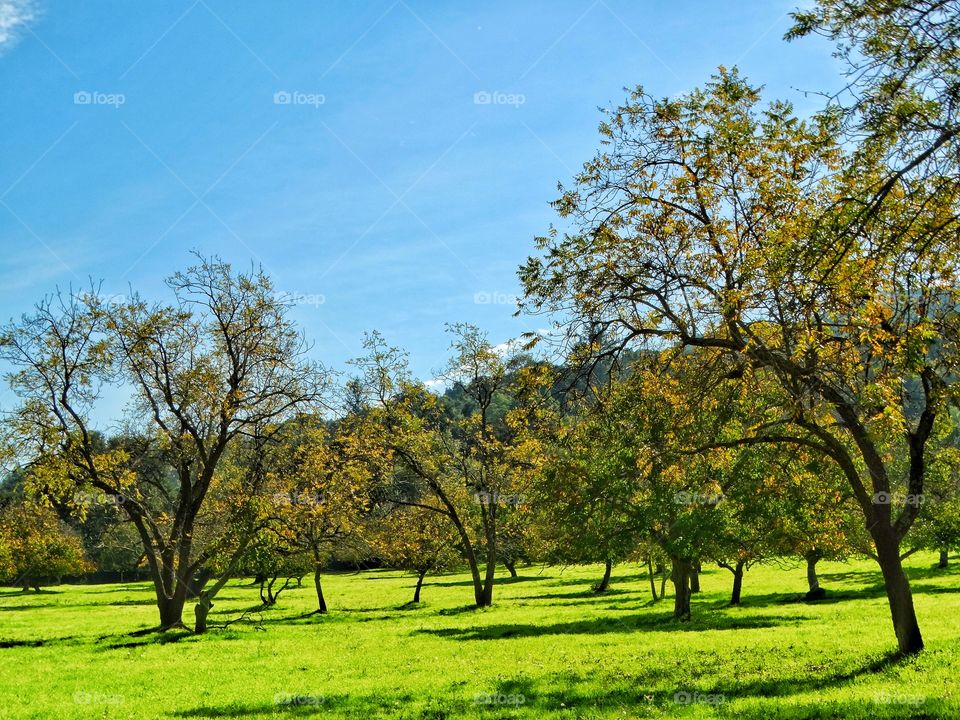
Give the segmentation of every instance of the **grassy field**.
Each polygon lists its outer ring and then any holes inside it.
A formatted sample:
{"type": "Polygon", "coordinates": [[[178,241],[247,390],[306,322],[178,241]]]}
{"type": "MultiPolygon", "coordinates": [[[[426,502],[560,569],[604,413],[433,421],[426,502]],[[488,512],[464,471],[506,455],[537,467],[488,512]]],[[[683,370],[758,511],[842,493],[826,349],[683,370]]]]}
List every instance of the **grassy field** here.
{"type": "MultiPolygon", "coordinates": [[[[0,716],[12,718],[251,718],[307,716],[365,718],[759,718],[960,718],[960,570],[934,570],[932,555],[916,555],[908,561],[927,650],[917,660],[893,661],[889,654],[895,644],[878,572],[872,563],[822,564],[822,581],[831,597],[814,605],[797,602],[806,582],[803,569],[756,567],[746,575],[743,607],[726,607],[731,574],[712,568],[703,575],[703,592],[695,596],[694,621],[679,626],[670,619],[671,599],[651,605],[646,578],[637,566],[616,567],[611,591],[601,597],[590,594],[601,568],[524,568],[519,578],[498,584],[494,607],[479,612],[466,606],[472,596],[467,576],[456,573],[428,580],[420,607],[406,607],[415,580],[398,572],[372,571],[327,576],[328,617],[306,616],[315,602],[309,582],[284,594],[278,607],[205,636],[129,634],[156,623],[151,587],[145,584],[56,587],[35,595],[0,590],[0,716]]],[[[224,590],[211,620],[221,622],[258,603],[257,589],[240,580],[224,590]]]]}

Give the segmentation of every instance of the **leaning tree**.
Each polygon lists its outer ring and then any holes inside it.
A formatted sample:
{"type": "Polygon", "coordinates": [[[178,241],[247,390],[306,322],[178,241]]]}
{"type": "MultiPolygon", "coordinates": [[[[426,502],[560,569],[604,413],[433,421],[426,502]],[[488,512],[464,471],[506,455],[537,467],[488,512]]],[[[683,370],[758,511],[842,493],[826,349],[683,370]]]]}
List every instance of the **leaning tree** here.
{"type": "Polygon", "coordinates": [[[909,499],[921,495],[932,448],[927,443],[951,396],[958,359],[956,271],[960,255],[956,217],[960,187],[952,177],[901,175],[879,205],[871,189],[890,173],[880,140],[853,159],[836,111],[801,121],[783,101],[761,106],[760,93],[734,71],[722,70],[707,86],[678,98],[658,100],[638,89],[601,124],[603,148],[555,203],[560,215],[572,224],[568,233],[553,232],[537,241],[542,254],[520,268],[528,309],[557,311],[570,320],[567,331],[590,348],[623,348],[642,343],[711,349],[730,358],[732,383],[758,378],[779,388],[781,400],[760,423],[729,443],[797,443],[835,461],[856,499],[875,547],[901,652],[913,654],[924,647],[899,549],[920,508],[909,499]],[[871,213],[862,213],[864,202],[877,205],[871,213]]]}

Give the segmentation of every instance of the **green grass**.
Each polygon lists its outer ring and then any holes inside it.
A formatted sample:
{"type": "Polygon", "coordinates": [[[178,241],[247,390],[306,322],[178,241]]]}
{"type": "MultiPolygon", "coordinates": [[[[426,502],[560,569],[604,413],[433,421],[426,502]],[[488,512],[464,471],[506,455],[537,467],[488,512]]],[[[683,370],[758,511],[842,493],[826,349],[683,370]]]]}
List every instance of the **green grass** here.
{"type": "MultiPolygon", "coordinates": [[[[803,568],[756,567],[746,575],[742,608],[726,607],[731,577],[726,570],[708,569],[694,603],[694,621],[681,625],[671,621],[672,598],[651,605],[647,580],[638,566],[616,567],[611,592],[599,597],[589,593],[602,568],[523,568],[518,580],[503,579],[496,589],[495,606],[479,612],[466,607],[473,595],[466,574],[427,579],[421,607],[406,607],[415,579],[393,571],[328,574],[325,587],[331,614],[307,617],[314,601],[311,584],[285,592],[276,608],[200,638],[183,633],[134,635],[157,622],[149,584],[56,587],[35,595],[0,589],[0,718],[259,718],[274,717],[427,718],[763,718],[960,718],[960,569],[934,570],[932,555],[916,555],[908,560],[926,651],[916,659],[897,661],[890,657],[895,644],[878,571],[873,563],[820,564],[829,600],[814,605],[795,601],[806,588],[803,568]],[[677,703],[676,693],[722,696],[721,703],[677,703]],[[487,705],[475,703],[478,694],[492,694],[512,702],[487,705]],[[276,703],[299,695],[301,706],[276,703]]],[[[259,603],[256,588],[241,580],[225,588],[210,621],[222,622],[259,603]]]]}

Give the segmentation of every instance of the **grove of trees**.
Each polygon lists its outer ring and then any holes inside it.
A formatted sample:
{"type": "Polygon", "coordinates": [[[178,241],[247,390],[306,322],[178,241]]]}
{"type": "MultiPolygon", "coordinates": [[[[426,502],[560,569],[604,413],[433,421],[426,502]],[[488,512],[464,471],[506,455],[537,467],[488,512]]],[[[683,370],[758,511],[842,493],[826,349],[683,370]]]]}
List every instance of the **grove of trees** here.
{"type": "Polygon", "coordinates": [[[232,577],[254,576],[264,607],[276,605],[285,589],[312,574],[319,614],[328,613],[321,576],[333,560],[412,572],[415,604],[430,575],[467,567],[477,608],[493,605],[498,564],[515,577],[522,563],[603,563],[596,591],[607,590],[619,562],[643,562],[654,602],[672,585],[674,620],[689,621],[702,567],[710,563],[730,571],[730,604],[742,603],[754,563],[791,562],[807,574],[810,601],[823,597],[817,562],[866,555],[878,562],[899,652],[917,654],[924,646],[903,559],[920,547],[938,551],[942,567],[960,539],[958,367],[960,363],[960,124],[960,4],[955,0],[820,0],[795,16],[790,40],[817,33],[834,41],[848,69],[844,88],[823,93],[823,110],[801,117],[787,101],[769,99],[735,68],[722,68],[701,87],[674,98],[657,98],[638,86],[600,124],[600,148],[553,203],[562,224],[536,240],[536,251],[519,270],[522,312],[546,315],[553,330],[497,345],[473,324],[450,325],[450,356],[436,384],[412,376],[405,353],[375,331],[345,376],[322,367],[263,270],[237,271],[216,257],[202,257],[167,280],[167,299],[108,302],[91,290],[58,292],[0,330],[0,353],[19,404],[4,418],[3,451],[8,470],[0,499],[0,579],[25,589],[91,571],[145,571],[154,585],[159,630],[182,627],[187,603],[194,602],[193,631],[205,633],[216,596],[232,577]],[[103,390],[112,385],[130,391],[125,413],[105,424],[103,390]]]}

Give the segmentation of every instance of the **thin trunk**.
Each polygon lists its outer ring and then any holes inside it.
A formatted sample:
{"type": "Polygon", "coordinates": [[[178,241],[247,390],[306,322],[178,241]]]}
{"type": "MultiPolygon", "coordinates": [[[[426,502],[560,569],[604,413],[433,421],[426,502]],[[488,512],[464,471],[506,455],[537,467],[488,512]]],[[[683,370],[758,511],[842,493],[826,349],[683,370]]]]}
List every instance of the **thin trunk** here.
{"type": "Polygon", "coordinates": [[[318,603],[318,612],[322,614],[327,614],[327,607],[322,590],[321,579],[321,564],[316,562],[314,572],[314,580],[318,603]]]}
{"type": "Polygon", "coordinates": [[[691,617],[691,602],[690,579],[692,568],[692,563],[689,559],[673,557],[672,562],[672,579],[675,589],[675,595],[674,618],[681,621],[688,621],[691,617]]]}
{"type": "Polygon", "coordinates": [[[660,568],[661,576],[660,591],[658,600],[665,598],[665,591],[668,575],[666,568],[661,565],[660,568]]]}
{"type": "Polygon", "coordinates": [[[609,587],[612,568],[612,561],[608,558],[605,562],[605,567],[604,574],[601,581],[593,590],[596,593],[604,593],[609,587]]]}
{"type": "Polygon", "coordinates": [[[647,567],[650,586],[653,601],[655,602],[659,599],[657,593],[654,575],[653,565],[651,560],[648,556],[646,563],[647,567]]]}
{"type": "Polygon", "coordinates": [[[419,603],[422,585],[426,574],[425,570],[419,573],[414,595],[412,603],[419,603]]]}
{"type": "Polygon", "coordinates": [[[733,605],[739,605],[741,601],[741,593],[745,562],[740,560],[733,569],[734,580],[730,604],[733,605]]]}
{"type": "Polygon", "coordinates": [[[938,567],[943,569],[948,567],[948,549],[941,549],[939,553],[939,558],[938,567]]]}
{"type": "Polygon", "coordinates": [[[696,593],[700,592],[700,583],[699,574],[701,567],[699,561],[695,561],[691,564],[690,575],[690,589],[691,593],[696,593]]]}
{"type": "Polygon", "coordinates": [[[904,571],[899,550],[899,541],[896,537],[893,528],[874,527],[874,541],[877,552],[877,557],[883,576],[895,632],[900,653],[904,655],[912,655],[920,652],[924,645],[916,616],[909,582],[904,571]]]}

